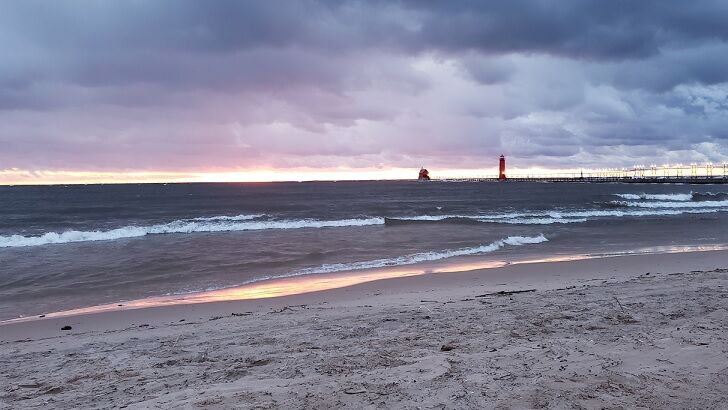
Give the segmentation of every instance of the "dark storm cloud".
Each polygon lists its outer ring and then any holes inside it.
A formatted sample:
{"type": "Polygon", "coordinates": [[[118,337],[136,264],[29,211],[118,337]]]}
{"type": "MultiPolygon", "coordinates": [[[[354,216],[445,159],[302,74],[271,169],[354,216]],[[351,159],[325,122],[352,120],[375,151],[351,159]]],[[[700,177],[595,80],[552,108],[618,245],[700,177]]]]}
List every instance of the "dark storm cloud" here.
{"type": "MultiPolygon", "coordinates": [[[[313,1],[288,2],[190,1],[67,2],[22,1],[4,3],[2,14],[4,61],[15,60],[8,73],[16,76],[3,79],[6,84],[27,84],[31,79],[60,78],[89,84],[140,81],[204,84],[242,75],[253,78],[275,67],[269,77],[298,79],[310,64],[303,55],[313,53],[335,54],[360,53],[369,49],[383,49],[406,53],[429,51],[448,53],[470,50],[487,53],[541,53],[572,58],[607,60],[639,59],[658,54],[663,47],[686,46],[703,41],[725,41],[728,37],[728,7],[725,2],[700,2],[689,7],[678,1],[514,1],[492,2],[470,1],[337,2],[313,1]],[[254,54],[248,58],[242,53],[260,49],[293,50],[299,54],[289,57],[301,63],[280,59],[258,64],[254,54]]],[[[719,77],[720,68],[708,65],[692,69],[696,76],[719,77]]]]}
{"type": "Polygon", "coordinates": [[[412,166],[416,160],[490,155],[503,151],[549,163],[544,158],[574,157],[574,161],[614,161],[605,147],[666,147],[691,150],[695,145],[695,159],[727,159],[726,82],[728,78],[728,2],[720,1],[547,1],[543,0],[479,1],[141,1],[114,2],[25,0],[0,3],[0,143],[0,168],[70,164],[74,167],[134,167],[233,166],[242,158],[246,165],[304,164],[317,153],[330,159],[329,165],[352,163],[352,156],[364,156],[372,163],[394,161],[393,166],[412,166]],[[712,156],[702,143],[711,143],[716,152],[712,156]]]}
{"type": "Polygon", "coordinates": [[[424,45],[438,45],[447,49],[467,48],[491,52],[538,52],[577,58],[609,59],[640,58],[656,54],[666,45],[708,40],[725,41],[728,37],[728,27],[724,23],[728,15],[728,7],[725,2],[717,1],[696,2],[690,5],[680,1],[540,1],[516,0],[504,2],[465,1],[461,2],[406,2],[409,7],[422,10],[424,23],[419,31],[424,45]]]}

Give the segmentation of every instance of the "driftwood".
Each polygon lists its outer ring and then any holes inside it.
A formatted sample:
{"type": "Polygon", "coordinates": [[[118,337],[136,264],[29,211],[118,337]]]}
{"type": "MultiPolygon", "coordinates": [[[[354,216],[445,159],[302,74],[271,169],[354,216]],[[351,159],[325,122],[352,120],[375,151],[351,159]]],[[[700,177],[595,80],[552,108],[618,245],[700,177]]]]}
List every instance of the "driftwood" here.
{"type": "Polygon", "coordinates": [[[535,289],[527,289],[525,290],[501,291],[479,295],[474,296],[477,297],[481,297],[500,296],[504,296],[521,293],[534,292],[537,290],[535,289]]]}

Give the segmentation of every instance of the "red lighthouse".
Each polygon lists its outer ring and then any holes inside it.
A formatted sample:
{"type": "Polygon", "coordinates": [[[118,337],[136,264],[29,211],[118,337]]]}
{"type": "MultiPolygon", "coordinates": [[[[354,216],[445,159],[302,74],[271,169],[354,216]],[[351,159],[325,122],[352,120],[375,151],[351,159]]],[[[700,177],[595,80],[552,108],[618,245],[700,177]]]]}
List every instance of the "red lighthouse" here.
{"type": "Polygon", "coordinates": [[[502,181],[506,180],[505,167],[506,169],[505,163],[505,159],[504,155],[500,155],[499,166],[499,173],[498,180],[502,181]]]}

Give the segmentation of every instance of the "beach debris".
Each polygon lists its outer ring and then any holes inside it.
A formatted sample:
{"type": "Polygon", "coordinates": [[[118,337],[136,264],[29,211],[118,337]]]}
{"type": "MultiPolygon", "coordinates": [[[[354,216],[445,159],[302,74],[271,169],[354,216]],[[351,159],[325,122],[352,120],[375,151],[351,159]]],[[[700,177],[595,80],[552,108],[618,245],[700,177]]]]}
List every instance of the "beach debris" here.
{"type": "Polygon", "coordinates": [[[237,317],[246,316],[252,315],[252,312],[248,312],[240,313],[233,312],[232,314],[231,312],[231,316],[237,317]]]}
{"type": "Polygon", "coordinates": [[[273,310],[270,312],[268,313],[281,313],[285,311],[291,311],[295,312],[296,310],[289,306],[284,306],[284,307],[278,310],[273,310]]]}
{"type": "Polygon", "coordinates": [[[451,342],[450,342],[442,345],[440,349],[442,351],[450,351],[456,348],[455,344],[454,344],[451,342]]]}
{"type": "Polygon", "coordinates": [[[367,391],[366,389],[362,388],[352,387],[354,388],[348,388],[343,391],[347,394],[357,394],[366,393],[367,391]]]}
{"type": "Polygon", "coordinates": [[[523,290],[503,291],[494,292],[480,295],[476,295],[475,297],[480,297],[501,296],[505,296],[522,293],[534,292],[537,290],[535,289],[527,289],[523,290]]]}
{"type": "Polygon", "coordinates": [[[613,296],[613,298],[618,304],[623,314],[627,314],[626,313],[623,306],[619,300],[616,296],[613,296]]]}
{"type": "Polygon", "coordinates": [[[64,326],[60,329],[65,331],[68,330],[72,330],[72,327],[68,325],[64,326]]]}
{"type": "Polygon", "coordinates": [[[248,366],[253,367],[263,366],[268,364],[272,361],[269,359],[258,359],[248,358],[244,361],[248,366]]]}
{"type": "Polygon", "coordinates": [[[38,318],[43,318],[47,315],[43,314],[38,316],[40,317],[38,318]]]}
{"type": "Polygon", "coordinates": [[[54,386],[44,391],[43,394],[57,394],[61,392],[62,391],[62,387],[58,386],[54,386]]]}

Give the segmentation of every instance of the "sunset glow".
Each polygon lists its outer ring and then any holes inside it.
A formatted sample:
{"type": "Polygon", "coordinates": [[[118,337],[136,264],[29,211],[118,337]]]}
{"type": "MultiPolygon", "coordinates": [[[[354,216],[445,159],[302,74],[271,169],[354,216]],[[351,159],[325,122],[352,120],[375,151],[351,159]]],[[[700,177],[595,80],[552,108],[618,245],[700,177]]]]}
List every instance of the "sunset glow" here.
{"type": "MultiPolygon", "coordinates": [[[[30,171],[15,169],[0,171],[0,185],[36,185],[81,184],[135,183],[223,182],[266,182],[289,181],[334,181],[357,180],[411,180],[416,178],[418,169],[400,168],[385,168],[381,169],[365,168],[361,169],[341,168],[327,169],[301,168],[299,169],[266,169],[186,172],[148,172],[130,171],[110,172],[104,171],[96,172],[74,171],[30,171]]],[[[432,169],[431,174],[435,179],[448,178],[466,178],[493,177],[497,175],[497,169],[493,167],[489,169],[432,169]]],[[[574,169],[517,168],[508,170],[510,175],[544,175],[570,173],[579,173],[574,169]]]]}

